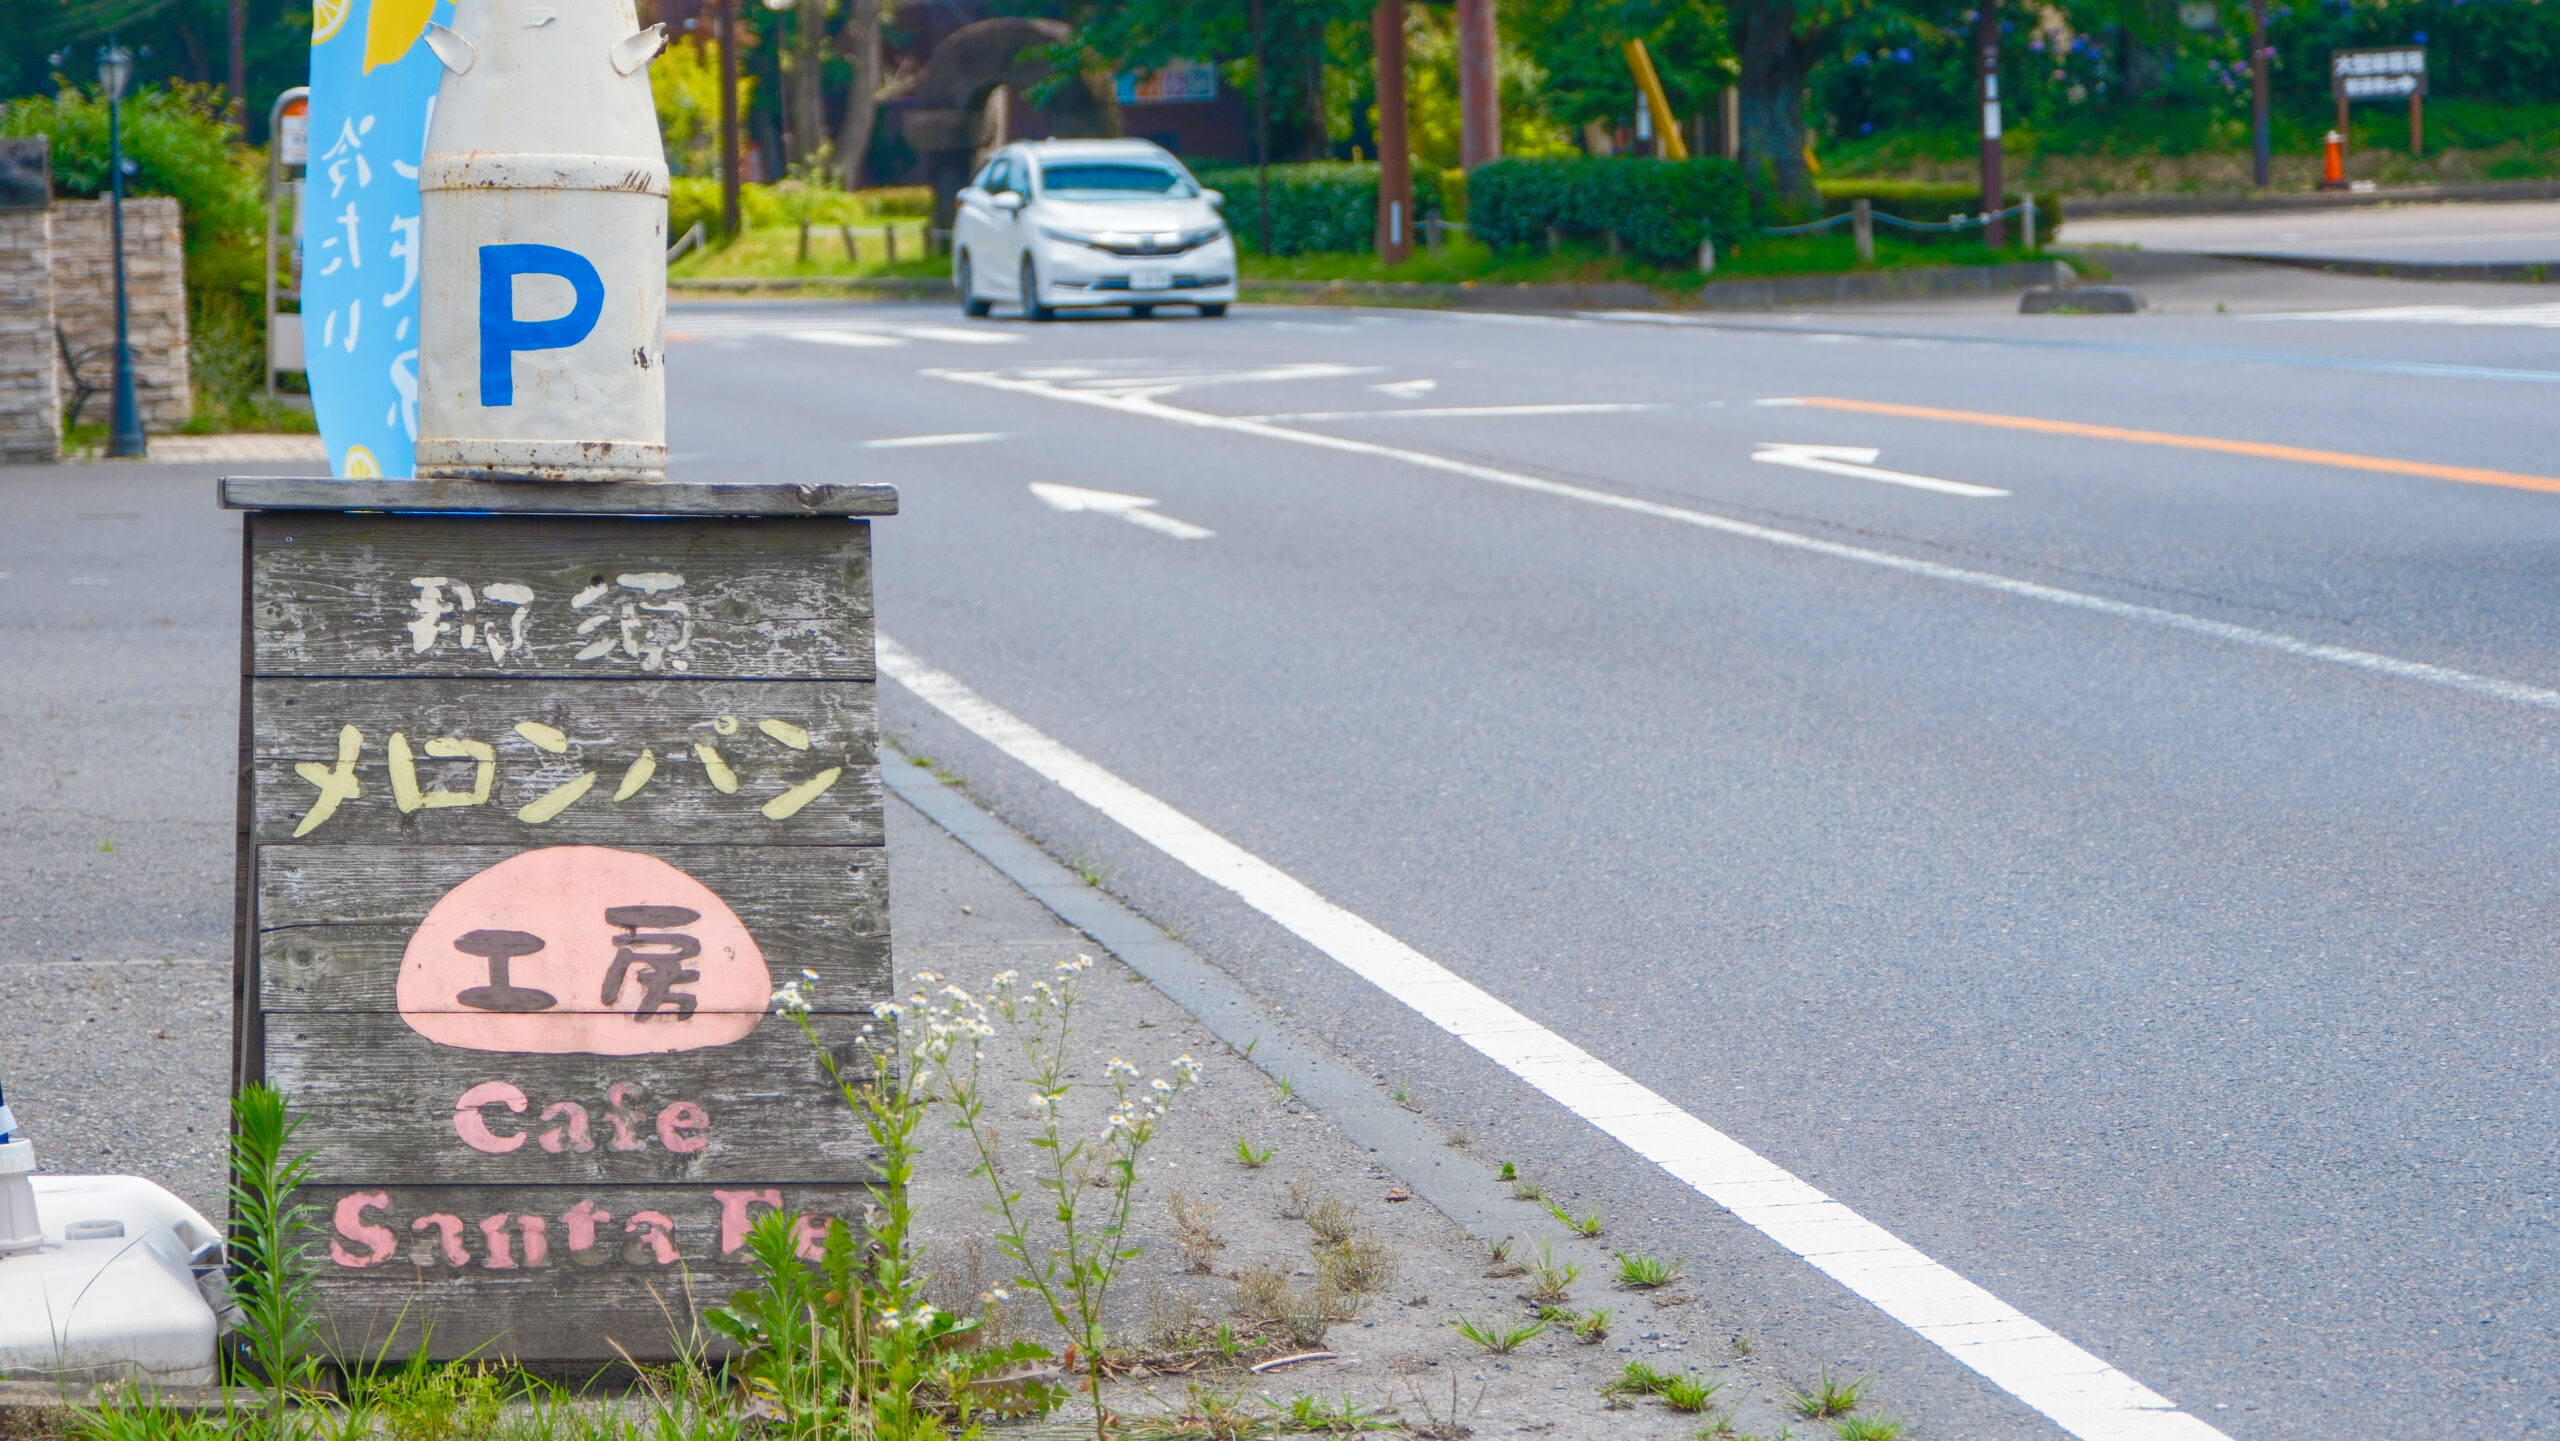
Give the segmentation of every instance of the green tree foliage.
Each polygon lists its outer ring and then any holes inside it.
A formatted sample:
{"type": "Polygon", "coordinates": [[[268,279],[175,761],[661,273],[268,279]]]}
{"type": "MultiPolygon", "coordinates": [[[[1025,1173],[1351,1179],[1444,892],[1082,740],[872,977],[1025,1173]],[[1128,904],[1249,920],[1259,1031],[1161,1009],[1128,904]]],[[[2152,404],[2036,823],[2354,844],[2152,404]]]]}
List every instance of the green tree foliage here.
{"type": "Polygon", "coordinates": [[[1250,97],[1254,84],[1255,10],[1261,10],[1264,63],[1268,69],[1265,99],[1271,122],[1273,160],[1293,154],[1312,159],[1330,152],[1333,137],[1326,122],[1325,75],[1335,28],[1364,20],[1369,8],[1355,0],[1239,0],[1082,0],[1065,8],[1065,17],[1076,27],[1063,60],[1098,59],[1119,72],[1153,69],[1177,58],[1221,63],[1224,81],[1250,97]]]}
{"type": "MultiPolygon", "coordinates": [[[[228,0],[0,0],[0,98],[40,94],[59,88],[62,75],[84,82],[95,78],[95,55],[110,31],[136,58],[136,88],[176,81],[218,85],[228,84],[228,0]]],[[[269,108],[282,89],[307,83],[312,6],[305,0],[245,0],[244,48],[247,73],[250,133],[262,140],[269,108]]]]}
{"type": "MultiPolygon", "coordinates": [[[[188,285],[192,293],[214,288],[243,288],[256,294],[264,224],[264,153],[238,144],[227,122],[225,97],[214,87],[178,82],[129,94],[122,106],[122,146],[135,168],[126,181],[128,195],[167,195],[178,199],[184,219],[188,285]]],[[[108,107],[95,85],[0,103],[0,136],[48,136],[57,193],[73,197],[95,197],[109,188],[108,107]]]]}
{"type": "Polygon", "coordinates": [[[1734,60],[1723,6],[1708,0],[1627,0],[1594,4],[1584,0],[1515,0],[1500,11],[1506,33],[1546,74],[1538,104],[1554,120],[1576,128],[1588,122],[1629,125],[1640,101],[1622,50],[1627,39],[1644,40],[1676,114],[1712,113],[1723,88],[1732,82],[1734,60]]]}

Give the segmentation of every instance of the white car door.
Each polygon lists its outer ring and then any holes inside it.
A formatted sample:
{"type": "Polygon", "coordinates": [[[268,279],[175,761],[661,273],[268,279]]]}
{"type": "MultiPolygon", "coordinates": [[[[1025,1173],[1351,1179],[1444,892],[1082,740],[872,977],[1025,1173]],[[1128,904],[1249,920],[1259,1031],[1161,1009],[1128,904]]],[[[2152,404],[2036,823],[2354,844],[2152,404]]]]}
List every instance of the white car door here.
{"type": "Polygon", "coordinates": [[[988,183],[988,275],[983,294],[1021,299],[1018,280],[1026,246],[1028,162],[1014,151],[1000,154],[990,167],[988,183]]]}
{"type": "Polygon", "coordinates": [[[954,253],[969,258],[972,272],[971,287],[978,296],[994,298],[1008,294],[1010,280],[1003,265],[993,261],[991,238],[995,228],[988,186],[1000,161],[991,161],[956,195],[952,240],[954,253]]]}

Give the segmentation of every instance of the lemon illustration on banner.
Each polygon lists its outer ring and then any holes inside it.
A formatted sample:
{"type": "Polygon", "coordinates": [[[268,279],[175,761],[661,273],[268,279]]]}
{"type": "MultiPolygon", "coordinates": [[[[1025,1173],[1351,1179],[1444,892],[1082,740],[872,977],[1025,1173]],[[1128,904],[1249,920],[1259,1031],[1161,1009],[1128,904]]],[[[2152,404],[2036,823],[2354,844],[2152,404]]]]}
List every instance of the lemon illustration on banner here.
{"type": "MultiPolygon", "coordinates": [[[[421,35],[434,10],[435,0],[372,0],[368,14],[362,70],[367,74],[380,66],[396,62],[405,56],[421,35]]],[[[334,0],[341,12],[352,0],[334,0]]]]}
{"type": "Polygon", "coordinates": [[[314,22],[313,41],[315,45],[326,41],[333,37],[343,25],[352,6],[353,0],[318,0],[314,8],[314,22]]]}
{"type": "Polygon", "coordinates": [[[382,474],[378,461],[366,447],[360,444],[350,446],[345,453],[342,465],[342,476],[350,478],[380,478],[382,474]]]}

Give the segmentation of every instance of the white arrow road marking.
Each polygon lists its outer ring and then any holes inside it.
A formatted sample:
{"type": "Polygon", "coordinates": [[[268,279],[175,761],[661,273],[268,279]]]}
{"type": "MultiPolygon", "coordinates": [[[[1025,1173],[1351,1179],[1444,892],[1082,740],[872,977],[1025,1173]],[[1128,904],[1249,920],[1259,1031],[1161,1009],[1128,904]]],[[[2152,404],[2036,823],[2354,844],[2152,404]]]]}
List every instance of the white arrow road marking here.
{"type": "Polygon", "coordinates": [[[829,329],[825,330],[800,330],[783,332],[785,338],[807,343],[856,348],[887,348],[904,346],[907,342],[898,337],[865,331],[829,329]]]}
{"type": "Polygon", "coordinates": [[[1761,448],[1750,457],[1756,461],[1869,480],[1969,498],[1997,498],[2012,494],[2006,490],[1877,468],[1871,464],[1880,453],[1876,448],[1759,442],[1761,448]]]}
{"type": "Polygon", "coordinates": [[[1149,498],[1051,483],[1033,482],[1028,486],[1033,495],[1056,510],[1069,513],[1086,512],[1105,514],[1182,540],[1209,539],[1215,531],[1157,513],[1150,508],[1158,503],[1149,498]]]}
{"type": "Polygon", "coordinates": [[[1417,398],[1436,389],[1436,381],[1429,379],[1414,379],[1402,381],[1375,384],[1368,388],[1382,393],[1408,399],[1417,398]]]}
{"type": "Polygon", "coordinates": [[[1355,913],[998,706],[883,635],[877,637],[878,672],[1194,872],[1231,892],[1349,970],[1752,1226],[2083,1441],[2227,1441],[2220,1432],[1851,1209],[1355,913]]]}
{"type": "Polygon", "coordinates": [[[994,441],[1004,438],[1005,432],[973,432],[917,435],[910,436],[879,438],[861,442],[865,449],[898,449],[970,444],[994,441]]]}

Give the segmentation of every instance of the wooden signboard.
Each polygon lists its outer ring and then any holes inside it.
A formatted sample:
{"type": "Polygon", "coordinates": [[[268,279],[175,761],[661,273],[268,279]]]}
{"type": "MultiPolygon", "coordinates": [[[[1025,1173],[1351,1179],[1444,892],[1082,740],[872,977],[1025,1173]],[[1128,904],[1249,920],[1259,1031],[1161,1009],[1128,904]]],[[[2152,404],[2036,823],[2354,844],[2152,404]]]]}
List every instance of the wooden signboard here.
{"type": "Polygon", "coordinates": [[[894,514],[893,489],[231,480],[224,503],[247,511],[235,1074],[285,1090],[318,1157],[304,1200],[316,1207],[324,1346],[340,1357],[416,1349],[564,1362],[669,1357],[689,1312],[746,1283],[742,1232],[767,1209],[856,1216],[873,1169],[866,1139],[796,1026],[769,1013],[772,990],[807,971],[820,1036],[850,1072],[868,1070],[857,1036],[890,987],[867,516],[894,514]]]}

